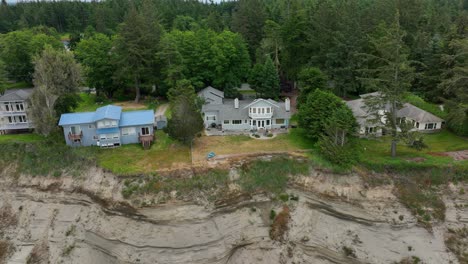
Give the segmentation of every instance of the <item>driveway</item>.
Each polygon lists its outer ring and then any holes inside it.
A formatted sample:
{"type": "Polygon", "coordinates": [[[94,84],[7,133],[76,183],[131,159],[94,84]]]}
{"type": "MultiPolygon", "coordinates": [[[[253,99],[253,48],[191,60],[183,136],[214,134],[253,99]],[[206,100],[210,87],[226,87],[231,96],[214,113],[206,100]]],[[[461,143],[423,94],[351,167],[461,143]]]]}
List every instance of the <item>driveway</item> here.
{"type": "Polygon", "coordinates": [[[166,103],[161,105],[156,109],[155,113],[155,117],[160,116],[165,116],[165,113],[169,106],[169,105],[170,104],[166,103]]]}

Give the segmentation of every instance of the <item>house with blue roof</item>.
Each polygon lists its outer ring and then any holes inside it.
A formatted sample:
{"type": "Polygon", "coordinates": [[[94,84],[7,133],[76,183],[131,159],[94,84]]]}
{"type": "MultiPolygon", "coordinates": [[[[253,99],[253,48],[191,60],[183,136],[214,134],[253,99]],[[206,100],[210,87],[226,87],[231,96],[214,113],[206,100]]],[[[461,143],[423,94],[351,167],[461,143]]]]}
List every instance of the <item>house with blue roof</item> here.
{"type": "Polygon", "coordinates": [[[149,147],[153,139],[155,120],[153,110],[146,110],[123,112],[121,107],[110,105],[98,108],[95,112],[68,113],[62,114],[58,125],[63,128],[66,144],[72,146],[88,146],[115,147],[124,144],[141,143],[145,148],[149,147]]]}

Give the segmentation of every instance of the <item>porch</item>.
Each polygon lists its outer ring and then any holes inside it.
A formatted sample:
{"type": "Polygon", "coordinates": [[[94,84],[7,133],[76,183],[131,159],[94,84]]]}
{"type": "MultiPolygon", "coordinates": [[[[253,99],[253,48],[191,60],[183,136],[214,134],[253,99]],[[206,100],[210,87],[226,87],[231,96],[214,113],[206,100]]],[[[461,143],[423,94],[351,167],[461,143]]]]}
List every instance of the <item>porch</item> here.
{"type": "Polygon", "coordinates": [[[151,145],[151,144],[154,140],[154,134],[142,135],[139,133],[138,135],[139,141],[144,149],[149,149],[151,145]]]}

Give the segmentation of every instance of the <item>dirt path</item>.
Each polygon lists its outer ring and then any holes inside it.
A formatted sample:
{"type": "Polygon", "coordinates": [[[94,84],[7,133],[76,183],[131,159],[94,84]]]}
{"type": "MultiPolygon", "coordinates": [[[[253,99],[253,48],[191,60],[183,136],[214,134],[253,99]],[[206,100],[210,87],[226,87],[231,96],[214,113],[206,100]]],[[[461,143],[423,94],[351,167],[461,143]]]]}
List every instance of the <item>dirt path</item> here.
{"type": "Polygon", "coordinates": [[[163,104],[159,106],[158,107],[155,112],[155,117],[158,116],[164,116],[169,106],[169,105],[170,104],[166,103],[164,104],[163,104]]]}

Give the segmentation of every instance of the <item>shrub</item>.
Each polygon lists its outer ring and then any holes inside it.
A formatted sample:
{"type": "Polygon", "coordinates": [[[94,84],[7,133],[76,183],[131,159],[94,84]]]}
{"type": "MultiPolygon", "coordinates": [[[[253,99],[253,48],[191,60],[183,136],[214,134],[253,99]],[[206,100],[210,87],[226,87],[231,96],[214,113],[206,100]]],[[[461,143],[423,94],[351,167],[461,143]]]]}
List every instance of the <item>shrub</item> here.
{"type": "Polygon", "coordinates": [[[336,164],[344,168],[348,168],[359,161],[359,150],[357,140],[351,138],[344,146],[340,146],[335,144],[334,143],[329,136],[322,135],[317,143],[318,147],[319,147],[320,153],[323,157],[334,164],[336,164]]]}

